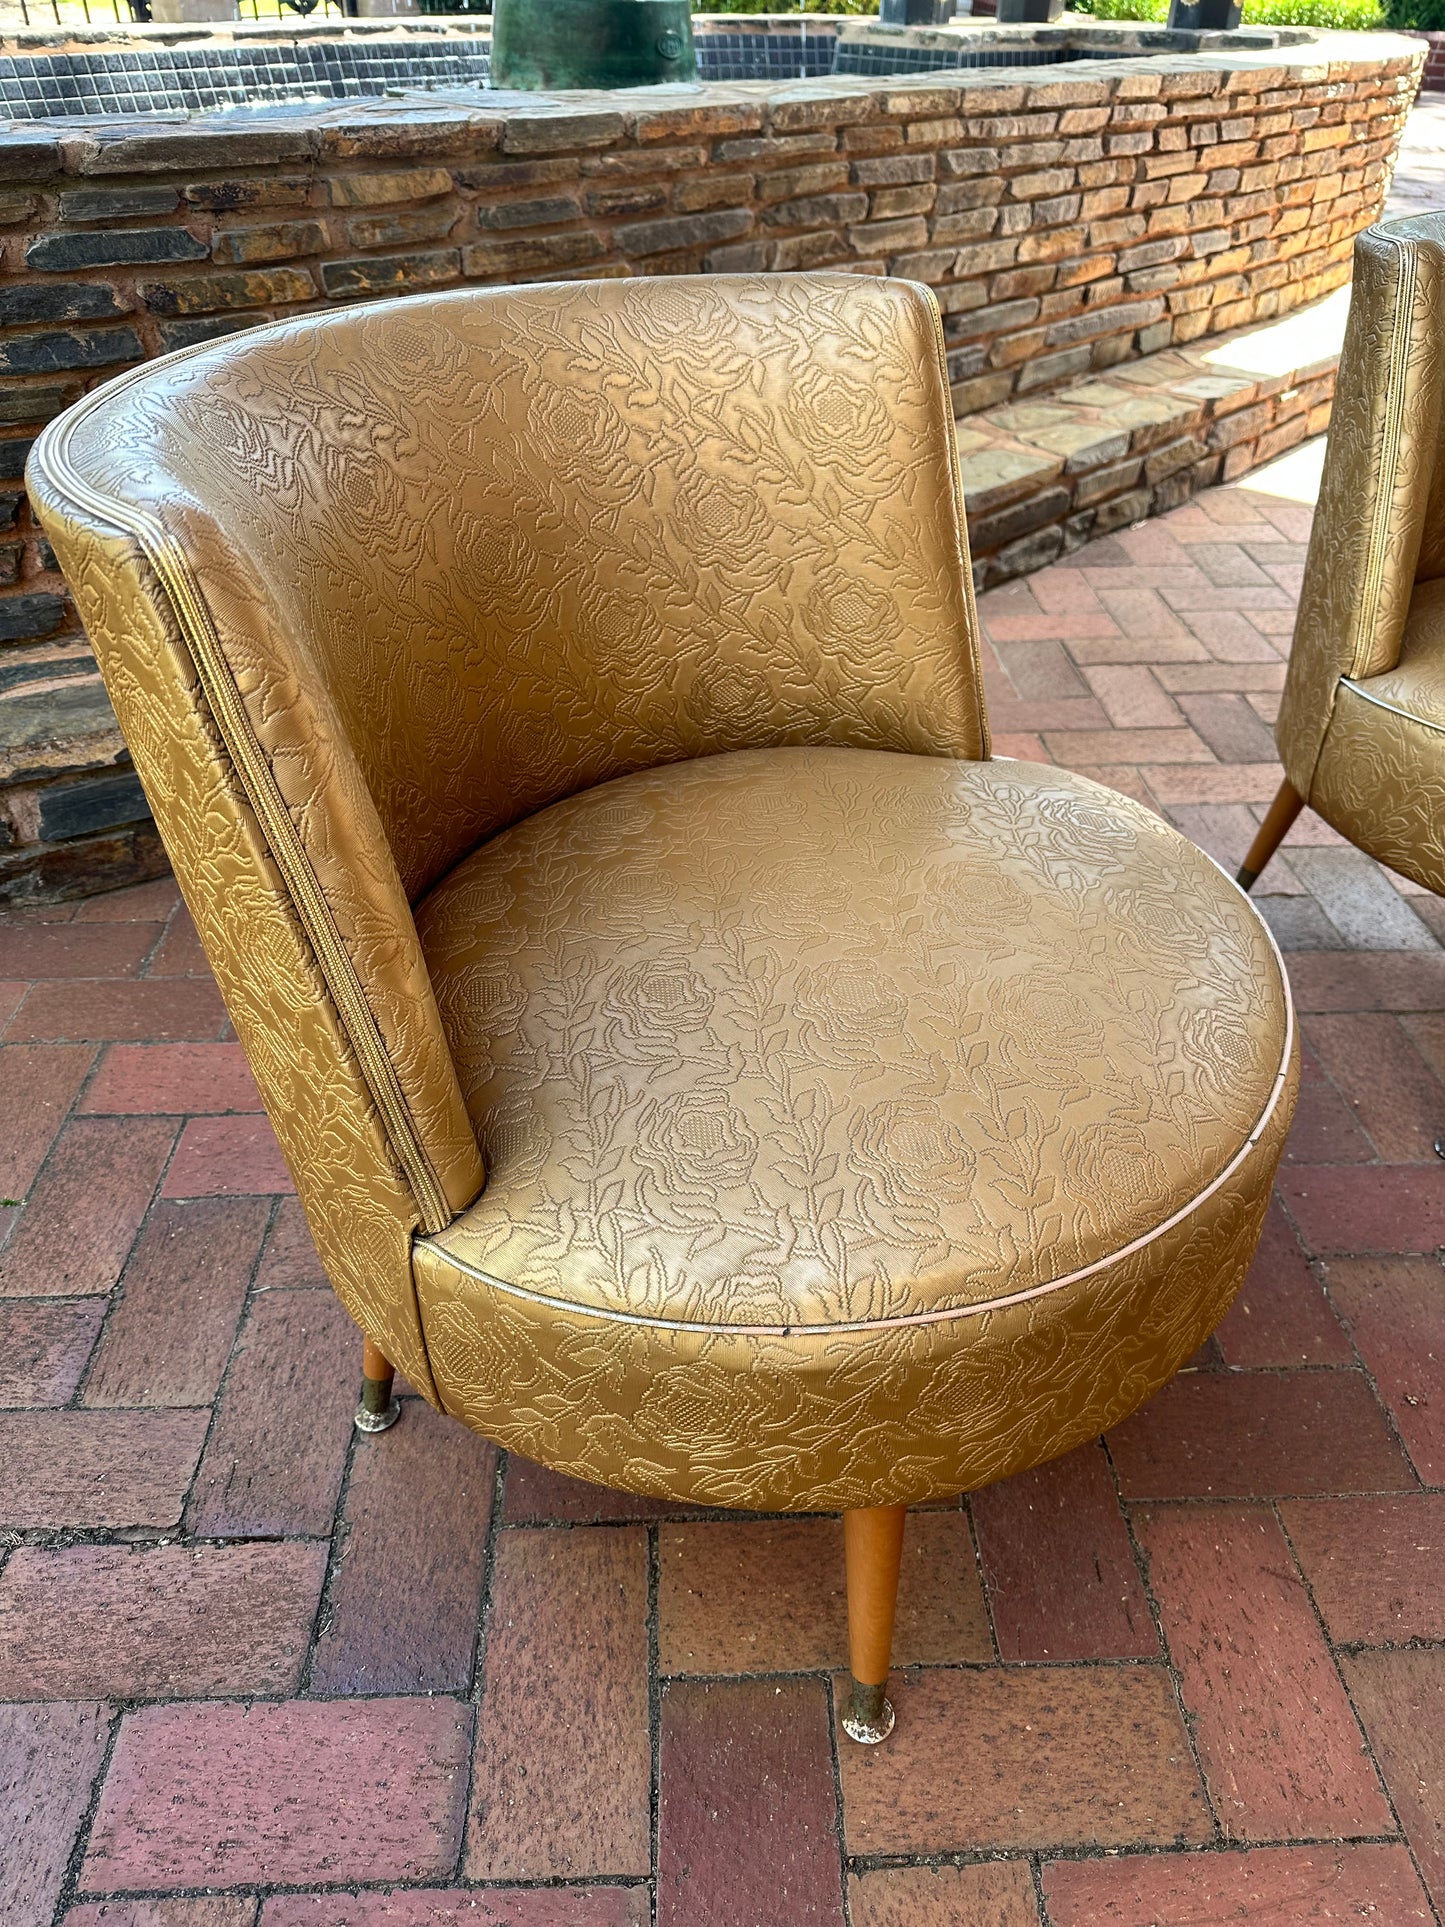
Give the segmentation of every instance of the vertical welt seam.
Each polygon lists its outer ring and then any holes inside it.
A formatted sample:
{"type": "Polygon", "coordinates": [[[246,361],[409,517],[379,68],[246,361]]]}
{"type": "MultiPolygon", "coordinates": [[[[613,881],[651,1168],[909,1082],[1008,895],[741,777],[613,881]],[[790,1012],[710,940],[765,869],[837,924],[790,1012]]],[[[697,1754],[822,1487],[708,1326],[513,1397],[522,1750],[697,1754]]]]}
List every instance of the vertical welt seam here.
{"type": "Polygon", "coordinates": [[[1393,312],[1382,425],[1379,477],[1370,533],[1365,580],[1351,639],[1351,675],[1359,674],[1365,640],[1377,627],[1390,521],[1394,510],[1405,409],[1407,357],[1418,279],[1418,252],[1402,242],[1390,242],[1397,252],[1399,273],[1393,312]]]}

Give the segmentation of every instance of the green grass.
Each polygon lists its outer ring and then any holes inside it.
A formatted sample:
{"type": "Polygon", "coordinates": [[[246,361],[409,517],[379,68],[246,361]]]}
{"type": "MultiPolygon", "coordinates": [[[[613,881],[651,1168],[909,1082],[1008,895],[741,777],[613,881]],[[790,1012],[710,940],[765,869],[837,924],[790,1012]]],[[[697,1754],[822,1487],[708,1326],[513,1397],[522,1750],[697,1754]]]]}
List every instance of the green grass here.
{"type": "MultiPolygon", "coordinates": [[[[1377,0],[1244,0],[1243,18],[1246,25],[1315,27],[1321,29],[1376,30],[1386,26],[1386,15],[1377,0]]],[[[1162,22],[1168,18],[1168,0],[1072,0],[1074,11],[1087,12],[1100,20],[1162,22]]],[[[1445,0],[1395,0],[1406,10],[1439,12],[1445,23],[1445,0]]],[[[1395,20],[1392,13],[1390,24],[1416,24],[1415,20],[1395,20]]]]}
{"type": "Polygon", "coordinates": [[[798,13],[876,15],[879,10],[879,0],[803,0],[801,5],[798,0],[718,0],[712,5],[709,0],[694,0],[694,10],[703,13],[730,14],[779,14],[798,13]]]}
{"type": "Polygon", "coordinates": [[[1089,14],[1098,19],[1109,21],[1138,21],[1161,22],[1167,18],[1168,0],[1073,0],[1072,11],[1089,14]]]}
{"type": "Polygon", "coordinates": [[[1244,0],[1243,18],[1246,24],[1305,26],[1327,29],[1371,31],[1383,28],[1386,18],[1377,0],[1244,0]]]}

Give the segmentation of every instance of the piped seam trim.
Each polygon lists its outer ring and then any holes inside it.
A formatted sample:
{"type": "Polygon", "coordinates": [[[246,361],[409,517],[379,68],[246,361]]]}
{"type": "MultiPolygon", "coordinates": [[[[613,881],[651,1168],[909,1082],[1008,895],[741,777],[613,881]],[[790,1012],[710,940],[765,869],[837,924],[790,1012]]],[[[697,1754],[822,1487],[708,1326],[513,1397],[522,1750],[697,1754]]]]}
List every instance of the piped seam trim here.
{"type": "Polygon", "coordinates": [[[1379,480],[1374,506],[1365,581],[1351,640],[1350,664],[1357,664],[1367,628],[1372,634],[1378,625],[1378,606],[1385,566],[1388,529],[1394,506],[1404,422],[1406,381],[1405,351],[1409,338],[1418,283],[1418,257],[1415,250],[1402,243],[1392,243],[1398,251],[1399,265],[1383,411],[1379,480]]]}
{"type": "Polygon", "coordinates": [[[1340,680],[1340,686],[1373,706],[1399,717],[1414,725],[1445,734],[1445,723],[1440,723],[1419,715],[1369,692],[1358,682],[1346,676],[1340,680]]]}
{"type": "Polygon", "coordinates": [[[1261,927],[1275,962],[1284,1001],[1285,1030],[1279,1067],[1262,1111],[1238,1151],[1209,1184],[1157,1226],[1113,1252],[1061,1277],[977,1304],[902,1315],[898,1317],[817,1325],[786,1324],[752,1325],[673,1320],[558,1299],[503,1280],[471,1263],[434,1236],[417,1240],[417,1249],[429,1251],[489,1288],[552,1313],[669,1332],[704,1336],[822,1340],[837,1336],[932,1326],[983,1316],[1063,1291],[1125,1260],[1167,1235],[1219,1191],[1250,1157],[1277,1112],[1289,1079],[1294,1047],[1295,1016],[1288,978],[1275,938],[1251,898],[1239,891],[1261,927]]]}
{"type": "Polygon", "coordinates": [[[971,562],[966,535],[967,526],[955,421],[951,405],[946,348],[941,313],[933,290],[919,283],[928,311],[936,366],[942,387],[940,410],[943,421],[956,554],[967,618],[967,646],[973,678],[974,715],[979,729],[980,760],[991,759],[992,741],[985,700],[976,601],[974,593],[971,562]]]}

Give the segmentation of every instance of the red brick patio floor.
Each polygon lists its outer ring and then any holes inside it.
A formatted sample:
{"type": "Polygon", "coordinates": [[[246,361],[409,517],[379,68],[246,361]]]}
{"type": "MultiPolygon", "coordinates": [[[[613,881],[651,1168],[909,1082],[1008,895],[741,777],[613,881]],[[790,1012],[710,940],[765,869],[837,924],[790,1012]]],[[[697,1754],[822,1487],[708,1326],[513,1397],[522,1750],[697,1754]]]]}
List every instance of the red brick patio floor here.
{"type": "MultiPolygon", "coordinates": [[[[831,1681],[845,1654],[839,1523],[697,1516],[587,1488],[502,1456],[412,1400],[396,1431],[361,1441],[350,1430],[359,1345],[320,1275],[247,1072],[172,886],[163,882],[0,925],[0,1189],[12,1199],[0,1286],[0,1923],[76,1927],[637,1927],[1002,1927],[1433,1920],[1445,1897],[1445,1168],[1431,1146],[1445,1127],[1445,905],[1407,890],[1309,820],[1268,875],[1263,905],[1287,949],[1306,1042],[1305,1087],[1259,1261],[1215,1342],[1135,1420],[1050,1468],[911,1520],[892,1742],[867,1752],[836,1736],[831,1681]]],[[[1310,511],[1249,484],[1219,490],[984,599],[993,713],[1004,751],[1066,762],[1140,796],[1232,863],[1279,780],[1270,734],[1310,511]]]]}

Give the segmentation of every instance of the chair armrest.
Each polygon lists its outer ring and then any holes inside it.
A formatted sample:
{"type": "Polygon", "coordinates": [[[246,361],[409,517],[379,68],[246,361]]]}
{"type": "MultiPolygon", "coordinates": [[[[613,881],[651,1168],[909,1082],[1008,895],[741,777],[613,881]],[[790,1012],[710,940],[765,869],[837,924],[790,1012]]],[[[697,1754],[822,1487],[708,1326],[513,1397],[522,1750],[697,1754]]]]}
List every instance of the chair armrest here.
{"type": "MultiPolygon", "coordinates": [[[[351,1315],[420,1390],[435,1399],[411,1278],[410,1247],[415,1230],[436,1228],[478,1193],[483,1174],[399,879],[374,862],[356,865],[360,889],[327,892],[300,837],[286,834],[291,817],[272,761],[243,740],[244,706],[206,634],[210,613],[171,529],[135,503],[112,500],[73,464],[66,427],[84,417],[75,411],[40,439],[26,476],[30,497],[66,573],[173,866],[288,1162],[327,1274],[351,1315]],[[442,1064],[440,1101],[422,1084],[442,1064]],[[425,987],[421,998],[405,997],[407,978],[425,987]]],[[[357,830],[363,858],[372,858],[364,817],[357,830]]]]}
{"type": "Polygon", "coordinates": [[[1411,598],[1418,576],[1444,573],[1441,483],[1436,458],[1442,415],[1441,311],[1445,298],[1445,216],[1425,215],[1369,228],[1355,243],[1353,291],[1323,471],[1277,734],[1287,775],[1307,799],[1341,679],[1374,676],[1392,668],[1398,659],[1411,598]]]}

